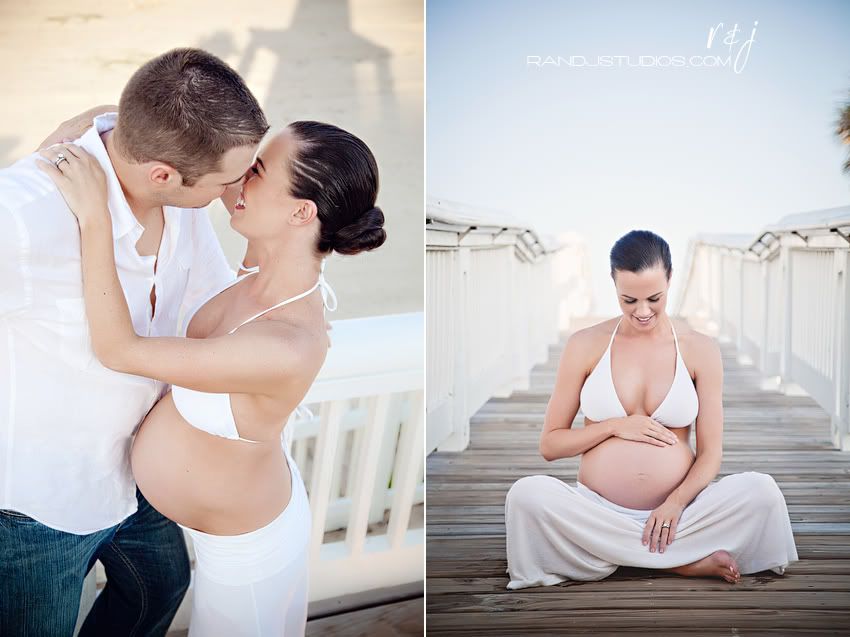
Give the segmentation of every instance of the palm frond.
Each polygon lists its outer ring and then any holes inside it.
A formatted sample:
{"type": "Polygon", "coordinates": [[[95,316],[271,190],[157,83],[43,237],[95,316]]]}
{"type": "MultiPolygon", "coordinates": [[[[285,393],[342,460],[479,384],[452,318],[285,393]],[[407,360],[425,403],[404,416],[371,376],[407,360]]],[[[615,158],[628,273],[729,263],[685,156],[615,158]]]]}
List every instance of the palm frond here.
{"type": "MultiPolygon", "coordinates": [[[[844,144],[850,145],[850,101],[841,110],[837,124],[836,133],[844,144]]],[[[844,164],[844,170],[850,174],[850,156],[844,164]]]]}

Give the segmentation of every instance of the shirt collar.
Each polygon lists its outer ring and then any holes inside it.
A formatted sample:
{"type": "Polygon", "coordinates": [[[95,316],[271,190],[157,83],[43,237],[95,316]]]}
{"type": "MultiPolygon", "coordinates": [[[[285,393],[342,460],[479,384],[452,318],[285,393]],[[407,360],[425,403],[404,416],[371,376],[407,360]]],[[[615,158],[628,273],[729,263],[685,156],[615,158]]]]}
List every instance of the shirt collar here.
{"type": "Polygon", "coordinates": [[[108,206],[111,214],[113,233],[113,239],[117,240],[135,229],[141,234],[144,230],[128,205],[121,186],[100,135],[104,132],[114,128],[117,118],[117,113],[107,113],[93,118],[93,126],[76,143],[94,156],[98,161],[106,174],[108,193],[108,206]]]}

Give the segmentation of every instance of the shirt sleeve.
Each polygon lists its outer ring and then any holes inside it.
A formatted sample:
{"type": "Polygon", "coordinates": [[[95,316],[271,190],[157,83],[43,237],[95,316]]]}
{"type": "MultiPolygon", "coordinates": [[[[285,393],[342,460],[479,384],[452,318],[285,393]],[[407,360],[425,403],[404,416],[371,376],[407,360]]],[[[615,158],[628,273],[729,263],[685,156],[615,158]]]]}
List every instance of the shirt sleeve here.
{"type": "Polygon", "coordinates": [[[19,211],[11,209],[0,204],[0,317],[5,318],[26,307],[32,303],[32,272],[30,265],[29,233],[19,211]]]}
{"type": "Polygon", "coordinates": [[[207,210],[192,211],[193,219],[193,256],[189,271],[186,290],[182,305],[182,312],[189,311],[215,290],[223,288],[236,277],[236,272],[229,266],[217,236],[214,230],[207,210]]]}

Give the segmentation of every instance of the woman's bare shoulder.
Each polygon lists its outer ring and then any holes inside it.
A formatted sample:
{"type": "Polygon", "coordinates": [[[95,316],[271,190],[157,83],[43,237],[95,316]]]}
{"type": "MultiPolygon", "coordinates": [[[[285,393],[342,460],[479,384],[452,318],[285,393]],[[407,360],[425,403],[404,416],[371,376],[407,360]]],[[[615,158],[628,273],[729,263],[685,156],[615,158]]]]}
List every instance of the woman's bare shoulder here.
{"type": "Polygon", "coordinates": [[[326,331],[297,322],[276,318],[265,320],[258,320],[244,326],[238,331],[252,336],[258,362],[263,361],[270,370],[276,370],[290,380],[313,380],[323,365],[328,352],[328,336],[326,331]]]}

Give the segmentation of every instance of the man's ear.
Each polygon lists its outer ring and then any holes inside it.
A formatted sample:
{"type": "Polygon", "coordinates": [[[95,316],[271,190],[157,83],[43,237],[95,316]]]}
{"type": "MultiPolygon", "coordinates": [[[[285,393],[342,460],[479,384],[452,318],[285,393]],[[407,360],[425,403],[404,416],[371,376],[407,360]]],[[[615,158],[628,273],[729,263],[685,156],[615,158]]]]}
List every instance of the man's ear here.
{"type": "Polygon", "coordinates": [[[178,171],[169,165],[162,163],[156,163],[151,165],[149,172],[149,179],[154,183],[158,185],[182,184],[182,179],[178,171]]]}

